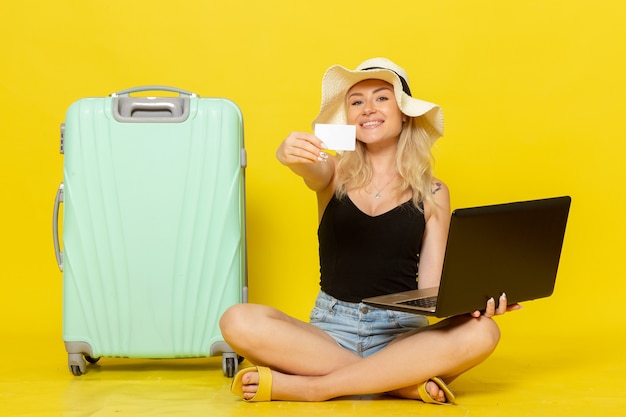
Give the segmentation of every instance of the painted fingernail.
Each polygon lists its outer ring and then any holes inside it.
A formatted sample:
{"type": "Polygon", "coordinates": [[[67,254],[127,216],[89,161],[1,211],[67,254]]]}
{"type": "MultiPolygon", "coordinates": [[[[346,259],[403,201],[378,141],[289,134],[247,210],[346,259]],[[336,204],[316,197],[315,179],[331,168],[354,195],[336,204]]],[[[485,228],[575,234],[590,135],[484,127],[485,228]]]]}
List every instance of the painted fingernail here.
{"type": "Polygon", "coordinates": [[[322,162],[326,162],[327,160],[328,159],[321,156],[320,156],[316,159],[318,159],[318,161],[322,162]]]}
{"type": "Polygon", "coordinates": [[[328,157],[328,154],[322,151],[321,153],[320,151],[320,156],[325,159],[329,158],[328,157]]]}
{"type": "Polygon", "coordinates": [[[503,292],[501,296],[501,298],[506,298],[506,293],[503,292]]]}
{"type": "Polygon", "coordinates": [[[489,304],[495,304],[495,301],[493,297],[491,297],[488,301],[489,304]]]}
{"type": "Polygon", "coordinates": [[[326,143],[321,143],[320,146],[322,149],[328,149],[328,147],[324,144],[326,143]]]}

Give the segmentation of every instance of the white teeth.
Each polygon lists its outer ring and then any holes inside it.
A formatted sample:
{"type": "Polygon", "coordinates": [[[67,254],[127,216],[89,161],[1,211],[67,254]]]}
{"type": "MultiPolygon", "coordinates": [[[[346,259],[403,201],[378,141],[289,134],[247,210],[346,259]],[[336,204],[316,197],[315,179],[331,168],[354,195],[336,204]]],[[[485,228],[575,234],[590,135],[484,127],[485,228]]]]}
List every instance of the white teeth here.
{"type": "Polygon", "coordinates": [[[379,121],[369,121],[362,124],[363,127],[368,127],[378,125],[382,122],[379,121]]]}

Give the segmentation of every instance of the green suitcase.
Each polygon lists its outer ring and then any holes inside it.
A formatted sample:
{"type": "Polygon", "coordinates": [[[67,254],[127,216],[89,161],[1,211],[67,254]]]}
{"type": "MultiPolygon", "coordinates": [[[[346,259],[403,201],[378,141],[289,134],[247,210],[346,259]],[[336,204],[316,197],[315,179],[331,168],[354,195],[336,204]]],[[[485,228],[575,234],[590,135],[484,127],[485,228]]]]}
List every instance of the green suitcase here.
{"type": "Polygon", "coordinates": [[[221,355],[224,375],[233,376],[240,358],[222,339],[218,324],[221,314],[231,305],[247,301],[245,218],[245,153],[241,112],[233,102],[222,98],[200,98],[195,94],[169,87],[149,86],[125,90],[106,97],[80,99],[69,107],[62,131],[61,151],[64,155],[64,176],[55,201],[53,217],[53,232],[57,261],[63,273],[63,334],[70,370],[75,376],[86,372],[86,360],[93,363],[101,357],[155,358],[207,357],[221,355]],[[160,97],[145,97],[151,91],[160,91],[160,97]]]}

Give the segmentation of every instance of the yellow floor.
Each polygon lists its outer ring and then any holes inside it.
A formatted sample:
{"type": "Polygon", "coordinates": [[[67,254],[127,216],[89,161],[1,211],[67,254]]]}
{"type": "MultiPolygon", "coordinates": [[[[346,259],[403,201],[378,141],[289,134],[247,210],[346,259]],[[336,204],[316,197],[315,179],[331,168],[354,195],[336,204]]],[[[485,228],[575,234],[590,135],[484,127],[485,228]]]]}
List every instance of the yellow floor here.
{"type": "Polygon", "coordinates": [[[95,417],[124,416],[250,416],[328,416],[331,410],[334,417],[345,415],[388,416],[551,416],[626,416],[626,400],[625,391],[626,360],[620,347],[612,346],[611,335],[600,331],[596,334],[580,333],[522,335],[509,330],[495,353],[486,363],[464,375],[451,385],[459,398],[456,406],[434,406],[415,401],[393,399],[385,396],[344,398],[322,403],[299,403],[279,402],[251,404],[243,402],[229,392],[230,380],[222,375],[220,358],[169,360],[148,360],[103,358],[97,365],[89,365],[86,375],[75,377],[67,370],[67,358],[59,334],[5,335],[0,353],[0,416],[91,416],[95,417]]]}

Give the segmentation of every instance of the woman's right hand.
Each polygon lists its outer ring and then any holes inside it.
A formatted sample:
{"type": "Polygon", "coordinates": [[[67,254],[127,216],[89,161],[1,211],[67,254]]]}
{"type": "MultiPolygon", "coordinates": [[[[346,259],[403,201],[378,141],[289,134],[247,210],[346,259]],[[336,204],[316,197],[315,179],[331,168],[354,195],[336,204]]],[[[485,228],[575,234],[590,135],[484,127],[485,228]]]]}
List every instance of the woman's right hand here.
{"type": "Polygon", "coordinates": [[[486,308],[483,312],[477,311],[472,312],[472,317],[478,318],[482,315],[491,318],[497,315],[501,315],[505,313],[510,311],[521,310],[522,306],[518,303],[512,304],[508,304],[505,292],[499,298],[497,305],[494,298],[490,298],[487,302],[486,308]]]}
{"type": "Polygon", "coordinates": [[[328,155],[324,150],[325,146],[320,139],[311,133],[301,132],[292,132],[280,145],[276,153],[276,157],[283,165],[290,166],[296,164],[316,163],[327,159],[328,155]]]}

